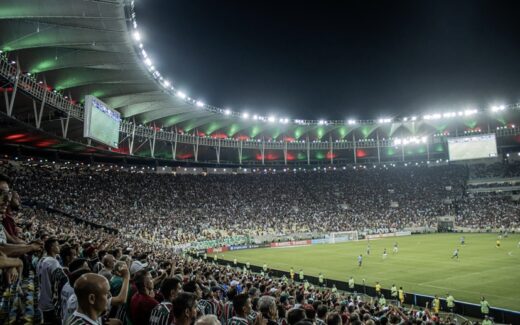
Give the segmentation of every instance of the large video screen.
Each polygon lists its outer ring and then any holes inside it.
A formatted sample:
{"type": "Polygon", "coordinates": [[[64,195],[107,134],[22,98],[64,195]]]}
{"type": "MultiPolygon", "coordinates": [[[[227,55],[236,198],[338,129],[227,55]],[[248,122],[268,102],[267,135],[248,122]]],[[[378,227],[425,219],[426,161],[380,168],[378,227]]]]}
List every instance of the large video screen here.
{"type": "Polygon", "coordinates": [[[449,157],[451,161],[478,159],[497,157],[497,147],[495,134],[485,134],[483,135],[478,135],[465,137],[461,137],[448,139],[449,157]]]}
{"type": "Polygon", "coordinates": [[[117,148],[119,143],[119,129],[121,121],[121,117],[120,113],[114,110],[110,109],[107,105],[97,98],[88,94],[85,98],[84,132],[84,137],[90,138],[114,148],[117,148]]]}

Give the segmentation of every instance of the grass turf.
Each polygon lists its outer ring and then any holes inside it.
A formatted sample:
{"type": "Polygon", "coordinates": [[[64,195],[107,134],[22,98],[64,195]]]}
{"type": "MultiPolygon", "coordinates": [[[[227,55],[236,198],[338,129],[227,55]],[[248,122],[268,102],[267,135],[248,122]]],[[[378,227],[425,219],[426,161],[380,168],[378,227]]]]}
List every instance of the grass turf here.
{"type": "Polygon", "coordinates": [[[496,234],[465,234],[466,244],[460,245],[460,234],[434,234],[370,240],[371,252],[370,256],[366,256],[367,240],[335,244],[327,244],[286,248],[268,248],[226,252],[219,254],[219,258],[231,261],[236,257],[241,262],[261,266],[266,262],[270,268],[288,271],[293,266],[297,278],[299,270],[303,269],[306,275],[318,275],[321,271],[326,278],[345,281],[352,275],[358,284],[365,278],[367,286],[374,286],[378,280],[384,288],[389,288],[394,283],[408,292],[445,296],[447,292],[453,294],[456,300],[477,303],[482,295],[495,307],[520,310],[520,250],[518,246],[520,235],[516,234],[502,239],[500,248],[495,248],[496,234]],[[459,259],[450,259],[456,247],[460,250],[459,259]],[[360,269],[357,264],[358,254],[363,254],[363,264],[360,269]],[[392,248],[397,240],[399,247],[399,253],[393,255],[392,248]],[[384,247],[389,254],[385,261],[382,257],[384,247]]]}

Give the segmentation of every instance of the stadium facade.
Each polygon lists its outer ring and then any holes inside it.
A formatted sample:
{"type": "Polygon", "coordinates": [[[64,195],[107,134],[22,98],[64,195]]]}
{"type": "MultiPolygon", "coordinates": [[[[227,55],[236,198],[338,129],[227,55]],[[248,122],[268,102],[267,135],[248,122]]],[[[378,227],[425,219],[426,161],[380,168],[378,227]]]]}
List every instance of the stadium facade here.
{"type": "Polygon", "coordinates": [[[55,0],[22,2],[9,0],[2,3],[0,44],[1,54],[0,69],[2,100],[0,137],[4,146],[68,152],[91,156],[148,158],[183,163],[249,165],[280,165],[297,166],[321,164],[355,164],[395,162],[442,161],[449,159],[447,144],[448,138],[491,133],[496,134],[499,158],[519,151],[520,137],[519,103],[497,107],[461,107],[458,111],[419,112],[414,116],[387,117],[370,120],[307,120],[255,115],[250,112],[235,112],[206,104],[181,92],[156,70],[141,41],[132,1],[117,0],[100,2],[55,0]],[[83,138],[84,114],[83,101],[87,95],[95,96],[120,113],[123,120],[120,126],[119,146],[112,149],[83,138]]]}

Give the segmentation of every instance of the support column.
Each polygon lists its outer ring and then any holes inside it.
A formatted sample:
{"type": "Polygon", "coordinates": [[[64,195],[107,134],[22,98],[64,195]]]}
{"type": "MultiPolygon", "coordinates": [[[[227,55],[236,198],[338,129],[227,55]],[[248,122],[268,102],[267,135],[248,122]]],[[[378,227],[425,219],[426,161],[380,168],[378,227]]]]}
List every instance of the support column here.
{"type": "Polygon", "coordinates": [[[214,149],[216,149],[216,152],[217,164],[220,164],[220,160],[221,144],[221,139],[218,139],[218,146],[214,149]]]}
{"type": "Polygon", "coordinates": [[[242,165],[243,149],[243,142],[241,139],[239,142],[238,152],[239,164],[242,165]]]}
{"type": "Polygon", "coordinates": [[[46,87],[46,83],[44,83],[45,87],[44,86],[44,91],[43,98],[41,103],[39,113],[36,109],[35,103],[34,102],[35,118],[35,122],[36,128],[40,129],[41,125],[42,118],[44,109],[46,102],[47,94],[48,92],[46,87]]]}
{"type": "Polygon", "coordinates": [[[198,162],[198,158],[199,142],[199,138],[197,135],[195,138],[196,142],[194,148],[194,158],[195,162],[198,162]]]}
{"type": "Polygon", "coordinates": [[[381,163],[380,153],[380,149],[379,136],[378,131],[376,131],[376,141],[377,149],[378,163],[381,163]]]}
{"type": "Polygon", "coordinates": [[[63,138],[67,138],[68,129],[70,118],[70,116],[68,112],[66,118],[61,118],[60,121],[61,125],[62,133],[63,138]]]}
{"type": "Polygon", "coordinates": [[[357,157],[356,153],[357,149],[355,135],[353,131],[353,149],[354,163],[357,164],[357,157]]]}
{"type": "Polygon", "coordinates": [[[287,165],[287,157],[288,145],[286,140],[284,143],[284,147],[283,151],[284,155],[284,164],[287,165]]]}
{"type": "Polygon", "coordinates": [[[332,140],[332,138],[333,137],[329,136],[330,150],[330,162],[332,166],[334,162],[334,150],[333,146],[334,144],[332,140]]]}
{"type": "Polygon", "coordinates": [[[154,124],[154,129],[152,141],[150,142],[151,156],[153,158],[155,158],[155,149],[156,139],[157,129],[154,124]]]}
{"type": "Polygon", "coordinates": [[[310,165],[310,144],[308,136],[306,139],[307,149],[307,164],[310,165]]]}
{"type": "Polygon", "coordinates": [[[431,160],[430,159],[429,143],[429,142],[427,139],[426,145],[427,157],[427,161],[431,160]]]}
{"type": "Polygon", "coordinates": [[[263,137],[262,140],[261,154],[262,160],[262,165],[265,165],[265,141],[263,137]]]}
{"type": "Polygon", "coordinates": [[[134,150],[135,131],[136,127],[135,121],[134,119],[133,126],[130,142],[129,150],[129,154],[132,155],[133,155],[134,150]]]}
{"type": "Polygon", "coordinates": [[[175,160],[176,160],[177,143],[178,141],[178,134],[176,131],[174,138],[174,142],[172,144],[172,159],[175,160]]]}

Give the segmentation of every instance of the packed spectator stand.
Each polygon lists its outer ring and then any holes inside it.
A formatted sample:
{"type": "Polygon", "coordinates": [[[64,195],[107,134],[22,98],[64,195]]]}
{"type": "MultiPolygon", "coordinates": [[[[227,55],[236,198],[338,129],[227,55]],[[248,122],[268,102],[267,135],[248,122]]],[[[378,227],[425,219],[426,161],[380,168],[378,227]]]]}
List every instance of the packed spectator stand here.
{"type": "Polygon", "coordinates": [[[453,315],[440,316],[430,309],[386,305],[378,299],[361,297],[329,288],[320,288],[255,274],[245,270],[216,265],[169,248],[186,248],[190,243],[208,240],[222,240],[237,235],[248,236],[300,232],[326,232],[356,230],[383,232],[413,227],[434,226],[437,216],[456,215],[458,224],[479,229],[504,227],[515,228],[519,226],[518,202],[509,200],[467,195],[465,190],[468,171],[465,166],[378,168],[361,168],[327,172],[263,173],[248,175],[168,175],[122,171],[117,168],[102,168],[69,164],[61,165],[3,161],[0,170],[1,209],[3,220],[0,236],[0,267],[2,271],[2,298],[0,306],[0,324],[36,324],[43,320],[47,324],[217,324],[265,325],[352,324],[453,324],[453,315]]]}

